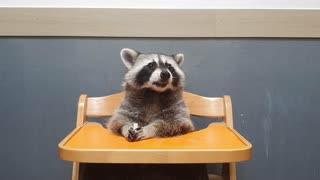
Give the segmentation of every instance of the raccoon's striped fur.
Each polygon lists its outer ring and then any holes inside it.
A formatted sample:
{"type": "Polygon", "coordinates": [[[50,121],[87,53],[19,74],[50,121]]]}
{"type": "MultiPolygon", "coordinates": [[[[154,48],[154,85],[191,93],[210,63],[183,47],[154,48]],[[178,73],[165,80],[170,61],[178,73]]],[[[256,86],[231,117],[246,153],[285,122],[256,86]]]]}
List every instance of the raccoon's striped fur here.
{"type": "Polygon", "coordinates": [[[125,137],[129,141],[137,141],[154,137],[169,137],[184,134],[193,131],[194,127],[190,117],[189,113],[182,96],[184,85],[185,76],[180,67],[184,60],[183,54],[178,54],[170,56],[161,54],[143,54],[128,48],[122,50],[120,54],[123,62],[128,69],[128,71],[125,76],[123,84],[126,90],[125,97],[120,106],[112,116],[107,124],[108,129],[114,133],[125,137]]]}

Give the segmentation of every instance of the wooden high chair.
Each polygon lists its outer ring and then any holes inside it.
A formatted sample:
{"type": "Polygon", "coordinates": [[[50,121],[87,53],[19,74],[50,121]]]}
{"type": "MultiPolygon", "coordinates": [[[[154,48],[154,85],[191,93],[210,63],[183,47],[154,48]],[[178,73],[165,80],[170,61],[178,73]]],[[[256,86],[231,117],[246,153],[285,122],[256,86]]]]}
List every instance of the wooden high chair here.
{"type": "Polygon", "coordinates": [[[184,98],[186,103],[190,110],[191,115],[212,118],[222,118],[224,122],[214,123],[210,124],[207,128],[184,135],[176,137],[166,138],[156,138],[135,142],[128,142],[125,138],[118,136],[112,134],[99,123],[91,122],[87,122],[87,117],[110,117],[115,109],[119,107],[120,103],[124,96],[124,92],[104,97],[87,97],[87,95],[81,95],[78,104],[77,123],[75,129],[59,143],[59,147],[60,159],[68,161],[73,161],[73,171],[72,180],[78,180],[79,176],[79,163],[129,163],[160,164],[185,163],[189,164],[210,163],[228,163],[228,177],[232,180],[236,180],[236,166],[235,162],[245,161],[251,159],[252,145],[233,128],[233,116],[231,98],[228,96],[213,98],[199,96],[188,92],[184,92],[184,98]]]}

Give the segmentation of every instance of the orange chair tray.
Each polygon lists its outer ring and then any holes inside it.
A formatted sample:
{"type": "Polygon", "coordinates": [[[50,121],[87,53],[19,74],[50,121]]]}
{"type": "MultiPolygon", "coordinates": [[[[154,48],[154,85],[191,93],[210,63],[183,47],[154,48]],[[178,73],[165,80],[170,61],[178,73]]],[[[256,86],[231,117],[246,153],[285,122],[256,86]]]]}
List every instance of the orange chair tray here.
{"type": "Polygon", "coordinates": [[[89,122],[71,132],[59,145],[60,157],[64,160],[79,162],[104,163],[207,163],[230,162],[237,162],[251,159],[251,144],[233,129],[220,124],[213,124],[204,129],[180,136],[168,138],[156,138],[135,142],[129,142],[123,137],[112,134],[99,123],[89,122]]]}

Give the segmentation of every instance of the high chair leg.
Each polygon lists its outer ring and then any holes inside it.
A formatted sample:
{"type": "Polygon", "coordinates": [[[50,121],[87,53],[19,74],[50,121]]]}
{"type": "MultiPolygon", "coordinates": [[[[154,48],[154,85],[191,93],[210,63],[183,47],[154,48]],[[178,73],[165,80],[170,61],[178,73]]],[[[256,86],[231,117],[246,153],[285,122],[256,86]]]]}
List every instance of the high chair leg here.
{"type": "Polygon", "coordinates": [[[73,162],[73,167],[72,176],[72,180],[79,180],[79,163],[75,162],[73,162]]]}
{"type": "Polygon", "coordinates": [[[222,175],[224,180],[235,180],[237,179],[236,172],[236,163],[225,163],[224,165],[223,163],[222,175]]]}
{"type": "Polygon", "coordinates": [[[237,179],[236,172],[236,163],[229,163],[229,176],[230,180],[236,180],[237,179]]]}

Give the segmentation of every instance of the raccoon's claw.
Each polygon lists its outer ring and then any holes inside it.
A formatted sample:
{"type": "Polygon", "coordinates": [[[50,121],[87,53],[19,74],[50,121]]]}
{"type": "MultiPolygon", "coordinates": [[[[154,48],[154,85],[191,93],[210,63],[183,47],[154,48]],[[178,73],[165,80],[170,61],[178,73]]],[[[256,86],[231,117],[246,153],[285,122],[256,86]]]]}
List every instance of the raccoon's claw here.
{"type": "Polygon", "coordinates": [[[128,132],[128,136],[127,138],[129,142],[132,142],[141,140],[143,138],[142,133],[142,128],[140,127],[136,129],[130,128],[128,132]]]}
{"type": "Polygon", "coordinates": [[[129,129],[128,133],[128,137],[127,138],[129,142],[131,142],[135,141],[136,138],[136,134],[134,129],[132,128],[130,129],[129,129]]]}

